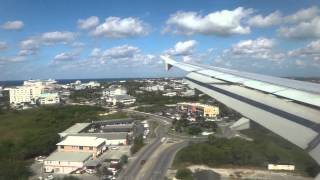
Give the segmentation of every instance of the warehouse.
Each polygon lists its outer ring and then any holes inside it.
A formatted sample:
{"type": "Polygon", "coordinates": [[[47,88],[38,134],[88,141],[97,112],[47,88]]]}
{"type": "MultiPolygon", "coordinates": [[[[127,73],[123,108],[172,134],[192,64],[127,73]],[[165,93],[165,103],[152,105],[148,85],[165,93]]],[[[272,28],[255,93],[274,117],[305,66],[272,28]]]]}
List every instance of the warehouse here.
{"type": "Polygon", "coordinates": [[[44,171],[47,172],[66,174],[67,174],[77,170],[83,168],[85,163],[92,158],[92,153],[84,152],[54,152],[48,157],[44,160],[44,171]]]}

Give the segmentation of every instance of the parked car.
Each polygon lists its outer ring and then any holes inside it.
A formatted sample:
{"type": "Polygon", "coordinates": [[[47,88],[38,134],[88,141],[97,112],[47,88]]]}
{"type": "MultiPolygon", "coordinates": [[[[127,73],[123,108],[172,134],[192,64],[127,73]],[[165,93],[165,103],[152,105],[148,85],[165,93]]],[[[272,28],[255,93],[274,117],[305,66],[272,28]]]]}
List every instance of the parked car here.
{"type": "Polygon", "coordinates": [[[112,150],[118,150],[120,148],[118,147],[113,146],[109,148],[112,150]]]}
{"type": "Polygon", "coordinates": [[[46,159],[46,156],[37,156],[35,159],[35,161],[42,162],[46,159]]]}
{"type": "Polygon", "coordinates": [[[145,164],[146,160],[141,160],[140,164],[143,165],[145,164]]]}

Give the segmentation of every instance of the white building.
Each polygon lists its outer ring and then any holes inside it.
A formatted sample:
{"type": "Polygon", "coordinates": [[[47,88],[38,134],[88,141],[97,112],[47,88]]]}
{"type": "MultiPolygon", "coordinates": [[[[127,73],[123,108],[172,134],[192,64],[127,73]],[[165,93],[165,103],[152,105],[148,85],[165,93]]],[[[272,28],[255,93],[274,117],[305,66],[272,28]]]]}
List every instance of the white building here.
{"type": "Polygon", "coordinates": [[[64,174],[68,174],[79,169],[85,168],[84,167],[86,162],[91,159],[92,155],[92,153],[86,152],[53,152],[49,157],[44,160],[44,171],[47,172],[59,173],[64,174]]]}
{"type": "Polygon", "coordinates": [[[161,95],[169,97],[177,96],[177,93],[175,92],[169,92],[161,95]]]}
{"type": "Polygon", "coordinates": [[[60,98],[58,94],[59,93],[42,93],[44,94],[40,94],[38,98],[38,100],[39,104],[43,105],[56,104],[60,103],[60,98]]]}
{"type": "Polygon", "coordinates": [[[136,102],[136,98],[132,96],[128,95],[117,95],[109,97],[109,100],[108,98],[107,102],[111,102],[114,106],[115,105],[119,103],[126,105],[130,105],[135,103],[136,102]]]}
{"type": "Polygon", "coordinates": [[[127,94],[127,90],[126,89],[121,87],[117,88],[114,88],[113,87],[103,90],[103,96],[111,97],[114,96],[121,95],[125,95],[127,94]]]}
{"type": "Polygon", "coordinates": [[[29,103],[33,104],[43,91],[44,90],[44,86],[31,86],[27,85],[29,86],[19,86],[12,88],[9,89],[10,104],[29,103]]]}
{"type": "Polygon", "coordinates": [[[162,85],[155,85],[151,86],[142,87],[139,89],[151,92],[154,91],[164,91],[164,86],[162,85]]]}
{"type": "Polygon", "coordinates": [[[87,83],[83,83],[82,85],[87,87],[88,88],[93,88],[100,87],[100,83],[95,81],[91,81],[87,83]]]}
{"type": "Polygon", "coordinates": [[[57,83],[58,82],[52,79],[47,79],[49,80],[30,80],[24,81],[23,85],[26,86],[49,86],[53,85],[57,83]]]}
{"type": "Polygon", "coordinates": [[[181,92],[181,96],[186,97],[194,96],[195,94],[195,90],[193,89],[188,89],[188,90],[181,92]]]}

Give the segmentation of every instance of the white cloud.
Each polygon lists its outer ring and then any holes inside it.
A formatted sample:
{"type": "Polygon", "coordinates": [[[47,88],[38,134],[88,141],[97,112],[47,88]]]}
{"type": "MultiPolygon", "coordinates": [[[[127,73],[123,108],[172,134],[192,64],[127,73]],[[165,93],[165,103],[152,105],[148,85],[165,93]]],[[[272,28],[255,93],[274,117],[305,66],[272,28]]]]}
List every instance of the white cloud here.
{"type": "Polygon", "coordinates": [[[278,11],[276,11],[264,17],[262,15],[258,15],[254,16],[248,20],[248,24],[252,26],[259,27],[265,27],[269,26],[276,25],[280,24],[282,21],[282,16],[280,12],[278,11]]]}
{"type": "Polygon", "coordinates": [[[25,50],[35,50],[39,48],[40,42],[38,39],[33,38],[29,38],[29,39],[24,40],[19,43],[19,45],[20,49],[25,50]]]}
{"type": "Polygon", "coordinates": [[[108,49],[103,52],[103,56],[106,57],[115,59],[122,58],[128,58],[132,57],[136,54],[140,52],[140,49],[136,47],[125,45],[121,46],[119,46],[108,49]]]}
{"type": "Polygon", "coordinates": [[[297,57],[312,60],[316,60],[316,61],[320,60],[320,40],[316,40],[311,42],[306,46],[306,47],[293,50],[288,52],[288,55],[291,57],[297,57]]]}
{"type": "Polygon", "coordinates": [[[76,57],[77,59],[79,54],[74,52],[64,52],[59,54],[58,54],[54,57],[54,61],[69,61],[76,60],[76,57]]]}
{"type": "Polygon", "coordinates": [[[273,61],[279,61],[284,59],[286,54],[282,53],[277,53],[273,50],[275,45],[274,40],[266,38],[261,37],[253,40],[250,39],[241,41],[233,45],[231,49],[228,49],[224,51],[224,56],[228,56],[228,57],[241,59],[245,58],[256,59],[261,59],[273,61]]]}
{"type": "Polygon", "coordinates": [[[22,49],[18,52],[18,56],[27,56],[36,54],[36,50],[32,49],[22,49]]]}
{"type": "Polygon", "coordinates": [[[73,41],[76,38],[77,34],[72,32],[65,31],[61,32],[59,31],[56,31],[52,32],[47,32],[42,34],[41,37],[42,42],[47,43],[65,43],[73,41]]]}
{"type": "Polygon", "coordinates": [[[206,15],[202,15],[196,12],[185,12],[181,11],[171,15],[169,19],[167,20],[166,25],[164,32],[170,32],[178,34],[190,35],[195,34],[209,35],[224,36],[229,36],[235,34],[246,34],[250,33],[250,26],[244,26],[242,23],[243,20],[253,13],[253,9],[247,9],[239,7],[233,10],[225,10],[213,12],[206,15]]]}
{"type": "Polygon", "coordinates": [[[8,30],[20,30],[24,27],[24,23],[22,21],[18,20],[14,21],[9,21],[5,23],[2,25],[1,26],[3,29],[8,30]]]}
{"type": "Polygon", "coordinates": [[[6,42],[2,41],[0,41],[0,50],[4,50],[8,48],[8,46],[6,42]]]}
{"type": "Polygon", "coordinates": [[[91,33],[94,36],[100,36],[110,38],[121,38],[130,37],[143,36],[148,34],[149,33],[149,29],[148,25],[139,19],[137,18],[130,17],[121,19],[122,18],[116,17],[109,17],[105,19],[105,22],[96,27],[91,33]]]}
{"type": "Polygon", "coordinates": [[[86,19],[79,19],[78,22],[78,28],[81,29],[88,30],[86,29],[91,29],[95,27],[99,24],[99,18],[96,16],[92,16],[86,19]]]}
{"type": "Polygon", "coordinates": [[[184,55],[188,55],[192,54],[192,53],[194,49],[197,44],[197,41],[193,40],[187,40],[189,41],[185,41],[176,43],[175,47],[168,50],[165,52],[171,55],[178,55],[176,56],[184,55]]]}
{"type": "Polygon", "coordinates": [[[296,23],[304,21],[307,21],[313,18],[319,14],[319,8],[315,6],[312,6],[312,7],[304,9],[302,9],[298,11],[297,12],[292,14],[285,17],[284,18],[285,22],[290,23],[296,23]]]}
{"type": "Polygon", "coordinates": [[[320,16],[316,16],[318,17],[314,17],[311,21],[301,22],[296,25],[291,26],[287,27],[282,27],[279,29],[278,30],[279,35],[282,37],[288,38],[291,39],[304,39],[319,38],[320,36],[320,16]]]}
{"type": "Polygon", "coordinates": [[[275,25],[284,24],[294,24],[304,22],[308,22],[312,20],[314,18],[318,16],[319,12],[320,12],[318,7],[314,6],[311,7],[303,9],[301,9],[294,13],[286,16],[284,16],[278,11],[273,12],[268,15],[264,16],[260,15],[256,15],[250,18],[247,23],[251,26],[260,27],[267,27],[275,25]]]}

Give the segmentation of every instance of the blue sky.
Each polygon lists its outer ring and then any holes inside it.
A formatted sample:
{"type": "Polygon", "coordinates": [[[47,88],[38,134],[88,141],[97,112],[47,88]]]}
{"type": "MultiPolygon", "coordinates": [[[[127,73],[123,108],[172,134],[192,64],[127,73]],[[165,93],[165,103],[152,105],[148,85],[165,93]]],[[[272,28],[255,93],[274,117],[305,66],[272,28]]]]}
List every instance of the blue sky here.
{"type": "Polygon", "coordinates": [[[159,56],[163,54],[167,54],[180,61],[201,63],[240,70],[280,76],[320,76],[320,10],[319,1],[301,1],[297,2],[286,0],[278,1],[274,0],[264,1],[200,1],[192,0],[126,1],[122,0],[112,1],[84,1],[76,0],[60,1],[32,0],[26,1],[0,0],[0,80],[6,80],[58,78],[109,78],[142,77],[177,76],[183,75],[180,71],[165,72],[159,56]]]}

